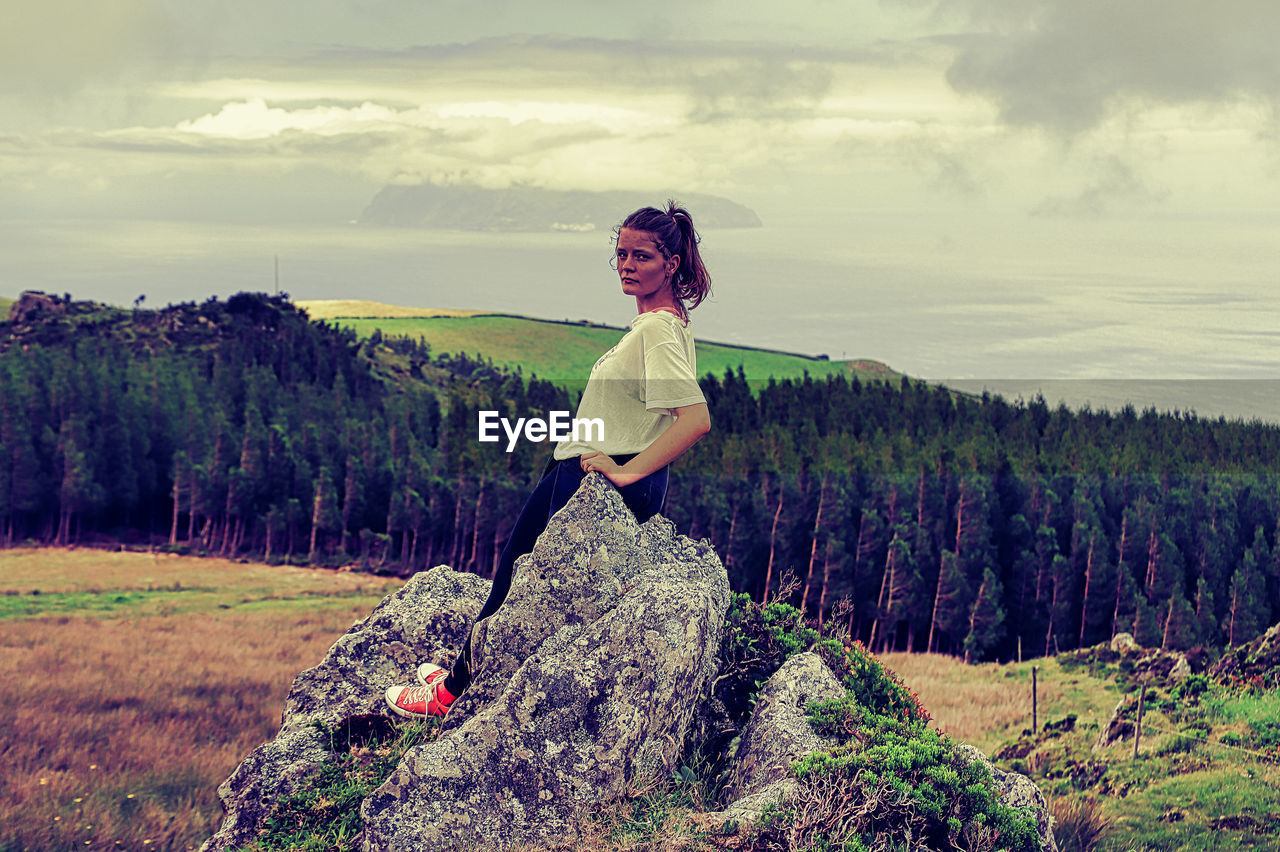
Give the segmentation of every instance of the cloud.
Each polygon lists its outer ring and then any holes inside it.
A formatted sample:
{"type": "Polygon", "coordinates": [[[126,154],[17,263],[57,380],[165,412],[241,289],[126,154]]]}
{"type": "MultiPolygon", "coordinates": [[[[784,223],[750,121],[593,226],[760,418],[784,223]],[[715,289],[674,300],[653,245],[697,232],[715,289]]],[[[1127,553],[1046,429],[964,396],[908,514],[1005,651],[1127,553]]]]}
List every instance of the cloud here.
{"type": "Polygon", "coordinates": [[[547,36],[487,38],[473,43],[384,50],[354,47],[319,49],[295,62],[252,60],[227,67],[244,75],[186,83],[168,81],[155,88],[170,110],[199,108],[168,123],[99,131],[48,131],[39,138],[55,148],[152,159],[125,169],[255,169],[275,174],[305,166],[360,173],[377,182],[475,182],[488,187],[521,184],[561,189],[609,189],[681,185],[693,191],[720,192],[771,172],[818,163],[826,170],[841,168],[840,146],[850,138],[875,138],[878,144],[916,132],[919,125],[885,109],[885,98],[861,101],[856,94],[876,73],[875,52],[854,48],[799,49],[768,43],[698,43],[547,36]]]}
{"type": "MultiPolygon", "coordinates": [[[[966,169],[962,154],[975,148],[967,135],[989,128],[991,108],[960,101],[939,77],[939,46],[924,42],[860,45],[789,44],[782,41],[683,41],[673,38],[524,35],[488,37],[465,43],[379,49],[358,44],[217,59],[212,74],[185,81],[174,75],[136,92],[153,104],[112,129],[52,128],[27,134],[46,159],[67,159],[107,175],[199,176],[260,174],[264,177],[325,173],[372,183],[473,183],[491,188],[517,184],[558,189],[659,189],[673,186],[719,194],[756,191],[788,192],[805,179],[829,192],[835,183],[868,189],[868,169],[887,187],[900,175],[919,188],[921,161],[932,187],[972,195],[983,175],[966,169]],[[914,163],[903,164],[902,143],[928,136],[914,163]],[[905,93],[898,82],[905,67],[911,82],[905,93]]],[[[0,163],[0,173],[26,170],[29,164],[0,163]]]]}
{"type": "Polygon", "coordinates": [[[998,104],[1003,120],[1012,125],[1041,127],[1068,137],[1086,132],[1118,113],[1133,113],[1152,105],[1229,104],[1256,98],[1274,108],[1280,100],[1280,52],[1276,48],[1276,35],[1280,30],[1280,5],[1272,0],[1225,0],[1210,4],[1195,0],[1019,0],[1010,3],[986,0],[937,0],[936,8],[943,14],[960,13],[976,31],[950,40],[957,52],[946,77],[957,92],[984,95],[998,104]]]}
{"type": "Polygon", "coordinates": [[[1103,156],[1095,161],[1092,173],[1081,190],[1073,195],[1049,197],[1032,208],[1030,212],[1033,217],[1096,217],[1102,215],[1117,203],[1148,204],[1164,200],[1167,195],[1166,191],[1153,188],[1136,167],[1117,156],[1103,156]]]}
{"type": "Polygon", "coordinates": [[[962,199],[973,200],[986,194],[987,187],[986,168],[976,142],[949,138],[934,131],[922,128],[919,132],[900,143],[897,147],[904,162],[915,171],[928,177],[928,185],[936,191],[962,199]]]}
{"type": "Polygon", "coordinates": [[[320,136],[331,136],[360,132],[376,131],[387,126],[423,126],[420,110],[400,110],[368,102],[355,107],[321,106],[291,110],[279,107],[269,107],[263,99],[256,99],[227,103],[218,112],[179,122],[175,129],[179,133],[247,140],[271,137],[289,131],[299,131],[320,136]]]}
{"type": "Polygon", "coordinates": [[[156,57],[157,48],[169,42],[172,19],[158,0],[21,0],[6,5],[3,25],[0,29],[0,93],[22,96],[59,96],[75,92],[87,83],[116,75],[156,57]]]}
{"type": "Polygon", "coordinates": [[[834,67],[902,60],[882,48],[860,47],[795,46],[767,41],[685,41],[662,39],[611,39],[554,35],[487,37],[463,44],[421,45],[399,50],[380,50],[358,47],[337,47],[318,50],[297,62],[322,74],[371,75],[382,78],[389,74],[419,81],[424,88],[447,86],[460,81],[472,85],[479,79],[513,92],[546,87],[580,89],[586,87],[619,93],[676,92],[689,96],[697,106],[695,112],[713,117],[745,108],[810,106],[830,90],[834,67]]]}

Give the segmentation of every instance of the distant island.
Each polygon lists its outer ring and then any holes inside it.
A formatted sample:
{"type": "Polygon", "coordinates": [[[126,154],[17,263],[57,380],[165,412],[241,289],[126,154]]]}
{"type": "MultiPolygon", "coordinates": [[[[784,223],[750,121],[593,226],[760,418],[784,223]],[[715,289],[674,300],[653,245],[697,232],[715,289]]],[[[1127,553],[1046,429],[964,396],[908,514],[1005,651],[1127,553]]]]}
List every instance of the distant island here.
{"type": "MultiPolygon", "coordinates": [[[[667,197],[663,194],[622,191],[562,191],[525,187],[490,189],[471,186],[428,185],[388,186],[377,193],[358,219],[359,224],[497,232],[530,232],[549,231],[582,232],[611,230],[628,212],[643,206],[659,204],[667,197]]],[[[740,228],[761,227],[761,220],[753,210],[723,197],[683,192],[677,200],[691,211],[699,228],[740,228]]]]}

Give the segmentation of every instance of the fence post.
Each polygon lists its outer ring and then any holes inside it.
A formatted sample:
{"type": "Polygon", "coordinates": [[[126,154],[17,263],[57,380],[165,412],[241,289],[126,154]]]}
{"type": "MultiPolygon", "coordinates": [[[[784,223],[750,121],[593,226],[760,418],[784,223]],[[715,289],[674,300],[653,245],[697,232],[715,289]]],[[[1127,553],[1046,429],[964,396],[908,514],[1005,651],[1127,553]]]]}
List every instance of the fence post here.
{"type": "Polygon", "coordinates": [[[1032,676],[1033,724],[1032,730],[1033,736],[1038,735],[1038,708],[1037,685],[1037,667],[1033,666],[1031,672],[1032,676]]]}
{"type": "Polygon", "coordinates": [[[1140,694],[1134,745],[1133,759],[1137,760],[1142,727],[1143,713],[1145,701],[1146,684],[1143,683],[1140,694]]]}

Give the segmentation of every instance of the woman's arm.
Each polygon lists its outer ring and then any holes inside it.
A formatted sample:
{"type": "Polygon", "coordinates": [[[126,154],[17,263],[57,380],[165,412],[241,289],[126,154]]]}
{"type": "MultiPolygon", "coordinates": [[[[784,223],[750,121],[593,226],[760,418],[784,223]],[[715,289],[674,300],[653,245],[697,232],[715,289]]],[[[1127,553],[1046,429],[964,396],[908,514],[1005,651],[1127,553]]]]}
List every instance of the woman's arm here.
{"type": "Polygon", "coordinates": [[[658,470],[680,456],[709,431],[711,426],[708,407],[706,402],[672,409],[677,420],[649,446],[624,465],[617,465],[609,456],[599,452],[583,455],[579,460],[584,471],[596,470],[604,474],[616,487],[623,487],[633,483],[658,470]]]}

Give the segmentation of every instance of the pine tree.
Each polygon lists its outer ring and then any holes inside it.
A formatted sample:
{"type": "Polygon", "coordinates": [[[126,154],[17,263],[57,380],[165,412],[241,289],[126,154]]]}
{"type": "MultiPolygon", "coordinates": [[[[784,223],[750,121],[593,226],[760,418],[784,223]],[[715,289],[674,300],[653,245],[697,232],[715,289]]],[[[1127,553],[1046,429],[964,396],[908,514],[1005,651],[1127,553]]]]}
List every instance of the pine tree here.
{"type": "Polygon", "coordinates": [[[1134,598],[1133,636],[1136,642],[1143,647],[1158,647],[1163,639],[1163,617],[1167,614],[1165,610],[1152,605],[1141,592],[1136,592],[1134,598]]]}
{"type": "Polygon", "coordinates": [[[897,524],[888,547],[882,587],[880,614],[877,624],[879,628],[880,648],[886,650],[896,647],[899,628],[908,621],[913,601],[919,591],[919,578],[908,541],[910,534],[905,524],[897,524]]]}
{"type": "Polygon", "coordinates": [[[1221,640],[1221,631],[1217,622],[1214,597],[1205,578],[1201,577],[1197,582],[1194,614],[1196,622],[1196,633],[1201,642],[1211,645],[1217,645],[1221,640]]]}
{"type": "Polygon", "coordinates": [[[935,640],[943,634],[949,637],[952,647],[958,646],[968,631],[965,623],[971,605],[973,590],[979,585],[983,572],[992,567],[989,489],[984,477],[972,475],[960,478],[955,508],[955,531],[952,551],[942,553],[929,621],[928,650],[934,650],[939,646],[935,640]]]}
{"type": "Polygon", "coordinates": [[[46,496],[49,492],[42,469],[42,459],[45,455],[36,439],[44,420],[35,396],[27,382],[28,375],[25,369],[18,367],[13,369],[12,378],[0,402],[3,406],[3,416],[0,420],[0,443],[6,448],[0,463],[6,468],[8,493],[6,502],[5,537],[10,544],[25,531],[24,518],[37,516],[46,503],[46,496]]]}
{"type": "Polygon", "coordinates": [[[360,521],[364,503],[362,464],[360,457],[353,452],[349,452],[346,459],[341,508],[341,548],[343,553],[349,555],[351,551],[349,543],[352,530],[360,521]]]}
{"type": "Polygon", "coordinates": [[[1280,622],[1280,516],[1276,522],[1272,539],[1273,544],[1269,559],[1266,564],[1266,599],[1270,604],[1270,613],[1264,622],[1269,625],[1280,622]]]}
{"type": "Polygon", "coordinates": [[[1270,559],[1270,551],[1267,545],[1263,529],[1259,527],[1256,531],[1253,544],[1245,553],[1240,568],[1233,574],[1229,594],[1229,606],[1225,628],[1229,645],[1238,645],[1249,641],[1261,633],[1269,616],[1270,608],[1265,598],[1266,592],[1265,567],[1270,559]]]}
{"type": "Polygon", "coordinates": [[[273,552],[273,545],[278,545],[279,540],[285,529],[286,524],[285,513],[278,505],[272,504],[268,510],[265,519],[265,525],[266,537],[264,555],[264,561],[271,563],[273,552]]]}
{"type": "Polygon", "coordinates": [[[1145,602],[1132,575],[1122,566],[1117,567],[1119,578],[1117,583],[1116,598],[1112,619],[1112,638],[1123,631],[1136,636],[1137,601],[1141,600],[1145,602]]]}
{"type": "Polygon", "coordinates": [[[963,643],[965,662],[985,658],[998,647],[1003,639],[1005,614],[1002,604],[1004,593],[998,577],[992,569],[988,568],[983,571],[982,581],[974,597],[968,620],[968,631],[963,643]]]}
{"type": "Polygon", "coordinates": [[[1049,591],[1046,606],[1048,618],[1044,641],[1044,656],[1060,653],[1065,640],[1069,642],[1075,636],[1068,621],[1075,608],[1070,596],[1071,586],[1075,577],[1070,560],[1061,554],[1054,555],[1050,568],[1049,591]]]}
{"type": "Polygon", "coordinates": [[[1193,608],[1179,588],[1169,596],[1167,610],[1163,617],[1164,627],[1160,648],[1167,650],[1186,650],[1199,644],[1199,628],[1193,608]]]}
{"type": "MultiPolygon", "coordinates": [[[[858,636],[861,632],[860,620],[869,610],[867,602],[875,600],[875,586],[868,583],[866,579],[871,578],[876,554],[885,543],[885,528],[879,513],[867,506],[861,506],[858,511],[859,518],[856,537],[851,555],[849,585],[852,602],[847,628],[850,636],[858,636]],[[868,594],[861,593],[864,587],[868,588],[868,594]]],[[[869,612],[873,624],[878,618],[878,612],[869,612]]]]}
{"type": "Polygon", "coordinates": [[[318,537],[321,532],[338,530],[344,524],[338,508],[336,490],[333,484],[333,474],[326,465],[321,471],[315,482],[313,507],[311,523],[310,548],[309,562],[316,562],[318,537]]]}
{"type": "Polygon", "coordinates": [[[65,545],[73,541],[72,525],[86,512],[93,508],[102,497],[102,488],[94,480],[92,470],[85,452],[81,448],[82,439],[77,437],[82,430],[72,420],[64,421],[59,443],[59,455],[62,460],[62,476],[60,492],[60,515],[56,543],[65,545]]]}

